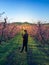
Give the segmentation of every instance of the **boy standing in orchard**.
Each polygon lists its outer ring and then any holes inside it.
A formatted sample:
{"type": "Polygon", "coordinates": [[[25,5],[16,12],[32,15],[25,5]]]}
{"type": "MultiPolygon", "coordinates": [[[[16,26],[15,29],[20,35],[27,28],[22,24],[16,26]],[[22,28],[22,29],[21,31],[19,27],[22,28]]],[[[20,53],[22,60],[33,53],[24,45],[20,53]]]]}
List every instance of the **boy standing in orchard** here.
{"type": "Polygon", "coordinates": [[[27,51],[27,47],[28,39],[28,35],[27,30],[24,30],[25,34],[23,36],[22,34],[23,40],[23,44],[21,52],[23,52],[24,48],[25,48],[26,53],[27,51]]]}

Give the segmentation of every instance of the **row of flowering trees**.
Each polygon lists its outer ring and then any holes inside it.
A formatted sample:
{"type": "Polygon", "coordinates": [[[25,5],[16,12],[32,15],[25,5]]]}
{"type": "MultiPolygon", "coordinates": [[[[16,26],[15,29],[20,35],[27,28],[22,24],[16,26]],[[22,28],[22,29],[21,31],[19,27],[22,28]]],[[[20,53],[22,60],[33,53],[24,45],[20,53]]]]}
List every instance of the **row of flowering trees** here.
{"type": "Polygon", "coordinates": [[[43,45],[48,44],[49,46],[49,25],[47,24],[41,24],[39,21],[37,27],[38,28],[37,32],[35,36],[36,40],[40,41],[42,44],[43,45]]]}
{"type": "Polygon", "coordinates": [[[0,35],[1,33],[0,39],[0,43],[1,43],[4,36],[4,29],[6,28],[6,18],[3,20],[5,21],[2,25],[2,28],[0,24],[0,27],[3,29],[1,30],[0,31],[0,35]]]}
{"type": "Polygon", "coordinates": [[[13,23],[14,24],[10,23],[12,24],[8,23],[7,22],[5,17],[4,22],[5,23],[0,24],[0,44],[3,40],[4,41],[8,40],[12,38],[16,35],[17,35],[20,30],[20,27],[17,25],[13,23]]]}

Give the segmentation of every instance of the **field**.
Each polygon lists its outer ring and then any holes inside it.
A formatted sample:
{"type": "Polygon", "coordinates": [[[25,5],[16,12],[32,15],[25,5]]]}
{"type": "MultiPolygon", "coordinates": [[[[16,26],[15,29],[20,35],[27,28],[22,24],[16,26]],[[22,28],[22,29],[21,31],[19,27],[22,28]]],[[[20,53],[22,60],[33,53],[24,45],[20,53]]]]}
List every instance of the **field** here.
{"type": "MultiPolygon", "coordinates": [[[[0,65],[49,65],[49,54],[48,56],[46,52],[45,54],[45,52],[40,46],[39,48],[39,44],[33,39],[31,39],[33,38],[29,36],[28,47],[28,52],[26,54],[25,50],[23,53],[20,53],[20,50],[22,46],[22,38],[20,34],[17,35],[12,39],[6,42],[2,42],[2,44],[0,46],[0,65]]],[[[46,46],[45,49],[48,49],[46,46]]]]}
{"type": "Polygon", "coordinates": [[[2,36],[6,41],[2,40],[0,44],[0,65],[49,65],[49,25],[44,25],[42,28],[43,31],[42,32],[44,31],[44,33],[45,34],[41,35],[39,34],[40,28],[39,31],[38,28],[38,26],[36,25],[32,25],[28,24],[18,25],[18,26],[15,24],[9,24],[11,25],[7,25],[5,29],[3,30],[5,31],[2,30],[2,24],[0,27],[0,39],[1,37],[2,31],[3,31],[4,35],[5,36],[2,36]],[[22,34],[21,36],[22,32],[23,31],[20,31],[24,29],[27,29],[28,35],[29,33],[28,44],[28,50],[26,54],[25,49],[21,54],[20,51],[22,47],[22,40],[23,42],[22,38],[22,34]],[[40,39],[40,35],[42,39],[41,41],[40,39]],[[46,29],[48,31],[45,32],[46,29]],[[37,29],[38,31],[38,33],[37,34],[37,29]],[[43,42],[44,39],[44,44],[43,42]],[[42,44],[41,42],[42,40],[42,44]]]}

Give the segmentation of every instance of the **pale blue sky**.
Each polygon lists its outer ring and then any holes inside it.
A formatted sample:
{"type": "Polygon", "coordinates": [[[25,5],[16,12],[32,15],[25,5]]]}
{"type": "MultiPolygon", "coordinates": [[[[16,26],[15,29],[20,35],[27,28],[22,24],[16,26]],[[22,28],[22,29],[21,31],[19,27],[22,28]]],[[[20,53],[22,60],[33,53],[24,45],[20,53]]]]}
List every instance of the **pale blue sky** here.
{"type": "Polygon", "coordinates": [[[4,10],[5,14],[1,16],[4,16],[2,17],[9,16],[7,17],[11,20],[9,21],[16,21],[21,22],[22,21],[23,22],[28,21],[29,22],[33,22],[34,24],[34,20],[36,23],[38,20],[47,21],[48,23],[49,19],[49,0],[0,0],[0,12],[1,14],[4,10]]]}

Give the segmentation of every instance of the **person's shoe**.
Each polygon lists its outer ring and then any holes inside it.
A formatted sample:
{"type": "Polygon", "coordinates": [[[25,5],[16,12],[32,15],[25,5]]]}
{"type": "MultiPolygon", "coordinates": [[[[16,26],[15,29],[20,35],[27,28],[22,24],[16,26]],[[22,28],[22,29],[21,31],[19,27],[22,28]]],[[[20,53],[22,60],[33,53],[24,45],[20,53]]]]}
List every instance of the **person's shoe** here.
{"type": "Polygon", "coordinates": [[[22,53],[22,51],[19,52],[22,53]]]}
{"type": "Polygon", "coordinates": [[[25,51],[26,53],[28,52],[26,51],[25,51]]]}

